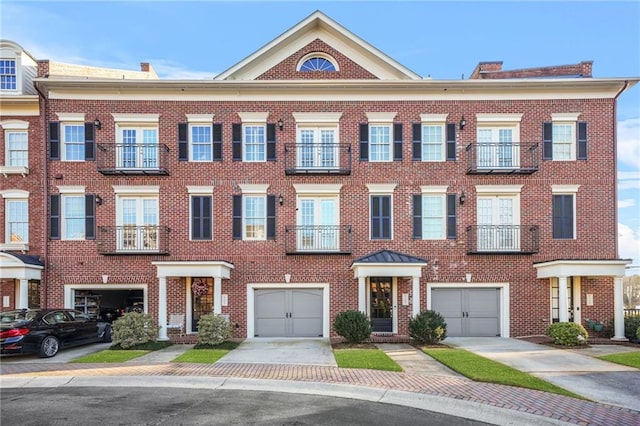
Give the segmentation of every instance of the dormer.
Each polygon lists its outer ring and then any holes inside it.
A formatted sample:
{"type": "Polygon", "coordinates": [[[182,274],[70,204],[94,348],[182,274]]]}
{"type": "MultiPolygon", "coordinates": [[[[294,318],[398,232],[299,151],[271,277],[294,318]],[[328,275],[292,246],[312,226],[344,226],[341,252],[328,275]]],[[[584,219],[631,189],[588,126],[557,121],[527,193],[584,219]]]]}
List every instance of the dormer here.
{"type": "Polygon", "coordinates": [[[0,95],[6,96],[37,95],[33,86],[33,78],[35,78],[37,70],[37,64],[34,58],[19,45],[13,41],[7,40],[0,40],[0,95]]]}

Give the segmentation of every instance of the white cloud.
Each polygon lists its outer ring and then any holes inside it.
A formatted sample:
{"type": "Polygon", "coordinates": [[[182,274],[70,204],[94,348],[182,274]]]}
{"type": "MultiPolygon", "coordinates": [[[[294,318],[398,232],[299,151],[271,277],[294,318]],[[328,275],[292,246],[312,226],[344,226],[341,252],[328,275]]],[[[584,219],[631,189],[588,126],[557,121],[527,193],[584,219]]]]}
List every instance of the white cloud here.
{"type": "Polygon", "coordinates": [[[626,208],[635,206],[636,204],[636,199],[632,198],[628,199],[626,199],[618,200],[618,209],[626,208]]]}
{"type": "Polygon", "coordinates": [[[153,59],[149,61],[161,79],[187,80],[191,79],[210,80],[217,74],[212,72],[190,70],[182,67],[178,64],[164,59],[153,59]]]}
{"type": "MultiPolygon", "coordinates": [[[[618,145],[618,159],[621,164],[625,164],[637,169],[640,162],[640,118],[634,118],[618,121],[617,133],[618,145]]],[[[635,179],[639,179],[637,175],[635,179]]]]}
{"type": "Polygon", "coordinates": [[[640,263],[640,230],[635,231],[630,227],[619,222],[618,227],[618,244],[619,254],[622,259],[633,259],[632,263],[636,264],[640,263]]]}

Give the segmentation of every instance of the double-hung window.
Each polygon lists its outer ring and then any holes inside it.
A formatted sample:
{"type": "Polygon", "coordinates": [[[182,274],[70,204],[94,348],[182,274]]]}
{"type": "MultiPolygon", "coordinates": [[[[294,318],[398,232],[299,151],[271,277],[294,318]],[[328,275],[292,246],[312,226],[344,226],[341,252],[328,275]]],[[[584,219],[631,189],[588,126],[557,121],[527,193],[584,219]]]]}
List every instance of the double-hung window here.
{"type": "Polygon", "coordinates": [[[93,122],[85,122],[85,113],[57,113],[59,121],[53,121],[49,122],[48,130],[49,156],[50,160],[77,161],[91,161],[95,160],[95,126],[93,122]]]}
{"type": "Polygon", "coordinates": [[[213,148],[212,143],[212,129],[211,125],[197,124],[192,124],[190,127],[190,133],[192,161],[211,161],[213,148]]]}
{"type": "Polygon", "coordinates": [[[28,200],[29,192],[21,190],[6,190],[0,191],[0,195],[4,200],[4,208],[5,244],[0,244],[3,248],[21,250],[27,250],[29,239],[29,211],[28,200]]]}
{"type": "Polygon", "coordinates": [[[218,123],[213,123],[214,114],[186,114],[188,123],[178,123],[178,161],[184,161],[203,162],[222,161],[222,125],[218,123]]]}
{"type": "Polygon", "coordinates": [[[587,159],[587,122],[578,122],[579,113],[556,113],[551,115],[553,121],[543,123],[543,159],[547,160],[562,161],[568,161],[583,160],[587,159]]]}
{"type": "Polygon", "coordinates": [[[62,123],[62,159],[66,161],[85,161],[85,127],[84,123],[62,123]]]}
{"type": "Polygon", "coordinates": [[[51,194],[49,208],[50,216],[49,223],[50,239],[75,240],[95,239],[95,195],[91,194],[85,194],[85,186],[58,186],[58,194],[51,194]]]}
{"type": "Polygon", "coordinates": [[[275,196],[266,194],[268,184],[239,184],[243,194],[233,196],[233,238],[247,240],[260,240],[275,239],[275,196]]]}
{"type": "Polygon", "coordinates": [[[0,59],[0,90],[14,91],[17,90],[17,68],[15,59],[0,59]]]}
{"type": "Polygon", "coordinates": [[[0,123],[4,131],[5,151],[5,164],[0,164],[0,174],[15,174],[19,173],[24,175],[28,173],[28,129],[29,123],[21,120],[2,120],[0,123]]]}
{"type": "Polygon", "coordinates": [[[361,161],[380,162],[401,161],[403,153],[403,127],[402,123],[394,123],[393,121],[397,113],[367,113],[368,123],[362,123],[359,127],[359,146],[360,150],[359,157],[361,161]]]}
{"type": "Polygon", "coordinates": [[[370,153],[369,161],[376,162],[376,161],[381,162],[391,161],[391,151],[392,147],[391,138],[392,133],[391,129],[391,125],[383,124],[371,124],[369,127],[369,145],[370,153]]]}
{"type": "Polygon", "coordinates": [[[457,235],[456,227],[457,223],[456,200],[456,194],[447,194],[447,186],[421,186],[421,194],[413,196],[413,238],[418,239],[432,240],[455,239],[457,235]]]}
{"type": "Polygon", "coordinates": [[[276,135],[274,123],[267,123],[268,113],[244,112],[238,113],[243,123],[236,123],[232,124],[232,148],[234,161],[255,162],[276,161],[276,135]]]}
{"type": "Polygon", "coordinates": [[[62,224],[62,238],[67,240],[80,239],[84,239],[85,235],[85,197],[76,195],[68,195],[62,197],[62,215],[63,219],[62,224]]]}
{"type": "Polygon", "coordinates": [[[247,162],[260,162],[266,160],[266,129],[264,125],[247,124],[243,126],[243,160],[247,162]]]}
{"type": "Polygon", "coordinates": [[[554,239],[576,239],[576,225],[575,216],[576,194],[580,185],[552,185],[552,235],[554,239]]]}
{"type": "Polygon", "coordinates": [[[266,239],[266,197],[261,195],[248,195],[243,197],[243,208],[244,214],[243,229],[244,239],[251,240],[262,240],[266,239]]]}

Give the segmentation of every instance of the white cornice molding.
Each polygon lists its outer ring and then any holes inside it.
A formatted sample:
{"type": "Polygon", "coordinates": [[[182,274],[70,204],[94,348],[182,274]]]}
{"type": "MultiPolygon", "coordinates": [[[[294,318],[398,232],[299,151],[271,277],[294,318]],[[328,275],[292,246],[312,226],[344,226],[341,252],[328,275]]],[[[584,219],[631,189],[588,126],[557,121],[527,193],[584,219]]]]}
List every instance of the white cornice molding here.
{"type": "Polygon", "coordinates": [[[29,122],[21,120],[9,119],[8,120],[4,120],[0,121],[0,127],[1,127],[5,130],[27,130],[29,127],[29,122]]]}
{"type": "Polygon", "coordinates": [[[113,189],[116,194],[121,195],[129,194],[136,195],[140,194],[141,195],[145,194],[150,195],[159,195],[159,186],[155,185],[112,185],[113,189]]]}
{"type": "Polygon", "coordinates": [[[1,190],[0,192],[0,196],[5,199],[24,199],[29,197],[29,192],[24,190],[14,189],[9,189],[5,190],[1,190]]]}
{"type": "Polygon", "coordinates": [[[86,189],[86,187],[81,185],[59,185],[61,186],[57,186],[58,190],[59,193],[64,194],[84,194],[86,189]]]}
{"type": "Polygon", "coordinates": [[[422,123],[445,123],[448,116],[448,112],[444,114],[420,114],[420,118],[422,123]]]}
{"type": "Polygon", "coordinates": [[[397,112],[367,112],[366,114],[367,118],[370,123],[392,123],[397,114],[397,112]]]}
{"type": "Polygon", "coordinates": [[[397,183],[393,183],[389,184],[368,184],[366,185],[369,191],[369,193],[374,194],[392,194],[394,191],[397,185],[397,183]]]}
{"type": "Polygon", "coordinates": [[[582,185],[576,184],[553,184],[555,185],[551,185],[553,195],[554,194],[573,194],[577,193],[579,188],[582,185]]]}
{"type": "Polygon", "coordinates": [[[301,124],[320,124],[325,123],[338,124],[340,119],[342,115],[342,112],[293,112],[292,114],[296,123],[301,124]]]}
{"type": "Polygon", "coordinates": [[[522,118],[523,114],[521,113],[499,113],[495,114],[491,113],[477,113],[476,116],[476,121],[480,123],[481,122],[520,122],[522,118]]]}
{"type": "Polygon", "coordinates": [[[342,186],[342,184],[293,184],[295,190],[297,194],[339,194],[342,186]]]}
{"type": "Polygon", "coordinates": [[[439,194],[444,194],[447,192],[448,186],[446,185],[429,185],[427,186],[421,186],[421,192],[424,194],[428,194],[432,193],[439,194]]]}
{"type": "Polygon", "coordinates": [[[238,184],[238,185],[240,189],[243,194],[266,194],[269,186],[269,184],[238,184]]]}
{"type": "Polygon", "coordinates": [[[551,116],[552,121],[577,121],[580,115],[579,111],[574,113],[552,113],[551,116]]]}
{"type": "Polygon", "coordinates": [[[58,118],[59,121],[66,122],[84,122],[85,120],[86,114],[84,113],[55,113],[58,118]]]}
{"type": "Polygon", "coordinates": [[[209,123],[213,122],[214,114],[186,114],[187,120],[190,123],[209,123]]]}
{"type": "Polygon", "coordinates": [[[190,194],[204,194],[208,195],[213,194],[214,190],[214,186],[192,186],[188,185],[187,188],[187,192],[190,194]]]}
{"type": "Polygon", "coordinates": [[[112,113],[113,118],[116,123],[159,123],[159,114],[149,114],[127,113],[112,113]]]}
{"type": "Polygon", "coordinates": [[[525,185],[520,184],[516,185],[476,185],[476,193],[481,194],[517,194],[521,193],[522,187],[525,185]]]}
{"type": "Polygon", "coordinates": [[[237,112],[238,115],[243,123],[266,123],[270,112],[237,112]]]}

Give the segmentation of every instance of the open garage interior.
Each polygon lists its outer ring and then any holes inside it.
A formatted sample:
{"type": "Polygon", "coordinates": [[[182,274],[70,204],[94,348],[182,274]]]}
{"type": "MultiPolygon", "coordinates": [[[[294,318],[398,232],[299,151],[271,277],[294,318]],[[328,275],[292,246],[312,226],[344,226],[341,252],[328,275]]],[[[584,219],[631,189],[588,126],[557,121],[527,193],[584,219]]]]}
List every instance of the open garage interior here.
{"type": "Polygon", "coordinates": [[[84,287],[72,289],[71,299],[73,302],[73,308],[81,311],[93,318],[98,318],[110,322],[128,312],[145,312],[145,300],[144,289],[138,288],[121,288],[117,289],[109,288],[98,288],[84,287]]]}

